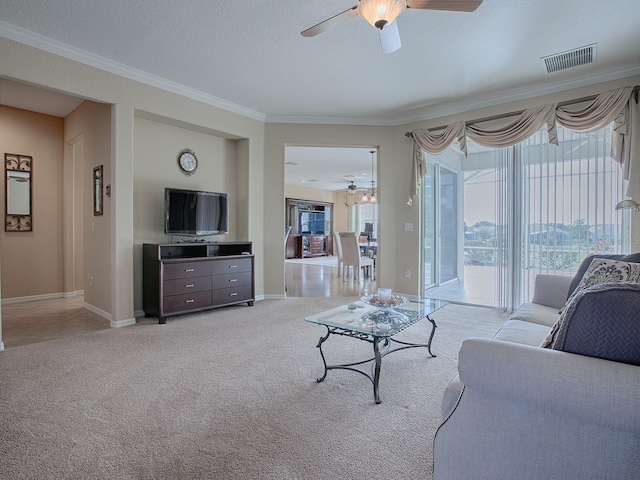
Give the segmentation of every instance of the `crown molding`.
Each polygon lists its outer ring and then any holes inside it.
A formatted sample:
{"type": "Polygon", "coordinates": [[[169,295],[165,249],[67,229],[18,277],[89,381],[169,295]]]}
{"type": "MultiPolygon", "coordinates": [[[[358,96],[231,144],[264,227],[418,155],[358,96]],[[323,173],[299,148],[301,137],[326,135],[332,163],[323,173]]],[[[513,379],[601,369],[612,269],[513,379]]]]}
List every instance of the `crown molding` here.
{"type": "Polygon", "coordinates": [[[622,79],[629,77],[640,75],[640,65],[631,65],[614,70],[582,77],[578,79],[568,80],[540,86],[519,87],[502,93],[498,95],[488,95],[479,97],[471,101],[452,103],[438,107],[428,108],[428,112],[395,119],[392,126],[398,126],[433,119],[512,102],[530,99],[536,97],[558,93],[569,90],[622,79]]]}
{"type": "Polygon", "coordinates": [[[335,117],[313,116],[274,115],[267,114],[265,122],[268,123],[279,123],[302,124],[316,124],[339,125],[375,126],[390,126],[389,120],[382,118],[374,118],[368,117],[364,118],[354,117],[335,117]]]}
{"type": "Polygon", "coordinates": [[[205,93],[142,71],[89,52],[76,48],[22,28],[0,21],[0,36],[44,51],[142,83],[151,86],[173,93],[247,117],[263,122],[265,121],[266,115],[262,113],[205,93]]]}
{"type": "Polygon", "coordinates": [[[625,78],[640,75],[640,64],[630,65],[606,72],[585,76],[578,79],[562,81],[540,86],[519,87],[505,92],[476,97],[472,100],[467,100],[434,107],[425,106],[420,112],[409,116],[393,117],[386,116],[376,117],[351,117],[272,115],[262,113],[165,79],[68,45],[16,26],[0,21],[0,36],[90,66],[155,87],[265,123],[313,124],[373,126],[390,126],[395,127],[461,113],[511,102],[518,101],[625,78]]]}

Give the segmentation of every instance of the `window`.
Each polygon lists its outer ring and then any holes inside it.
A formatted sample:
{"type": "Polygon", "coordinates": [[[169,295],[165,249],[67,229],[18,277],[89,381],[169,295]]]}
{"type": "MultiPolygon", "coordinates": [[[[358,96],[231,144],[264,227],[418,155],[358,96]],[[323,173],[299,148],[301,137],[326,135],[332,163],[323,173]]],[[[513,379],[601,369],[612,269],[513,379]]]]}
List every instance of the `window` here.
{"type": "MultiPolygon", "coordinates": [[[[459,168],[462,177],[459,200],[462,209],[460,235],[463,247],[456,252],[461,270],[456,284],[443,286],[431,272],[438,258],[447,258],[444,245],[456,245],[455,239],[440,239],[442,246],[427,256],[426,245],[432,243],[432,232],[423,231],[424,251],[424,288],[427,295],[445,299],[512,309],[532,297],[535,275],[539,273],[573,275],[583,258],[592,253],[615,253],[629,251],[622,239],[629,213],[615,212],[615,204],[624,197],[622,172],[618,164],[609,158],[611,131],[607,128],[591,133],[581,134],[558,128],[558,146],[547,144],[545,132],[539,132],[519,145],[503,149],[492,149],[470,144],[468,157],[460,159],[459,168]]],[[[427,156],[429,170],[423,181],[423,222],[426,228],[430,223],[426,220],[436,212],[434,224],[442,236],[442,224],[438,225],[437,217],[452,219],[458,216],[453,212],[444,213],[443,209],[448,199],[430,192],[435,183],[428,177],[430,172],[438,173],[437,164],[446,153],[436,156],[427,156]]]]}

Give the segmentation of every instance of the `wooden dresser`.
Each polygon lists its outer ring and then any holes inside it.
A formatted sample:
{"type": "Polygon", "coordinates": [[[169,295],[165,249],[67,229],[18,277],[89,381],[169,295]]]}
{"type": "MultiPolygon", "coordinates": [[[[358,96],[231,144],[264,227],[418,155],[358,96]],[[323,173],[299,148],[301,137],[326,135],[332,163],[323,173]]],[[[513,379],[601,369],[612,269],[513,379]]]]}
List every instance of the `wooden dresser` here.
{"type": "Polygon", "coordinates": [[[146,316],[157,316],[160,323],[165,323],[168,316],[193,312],[246,302],[251,307],[255,300],[254,283],[254,259],[251,242],[220,242],[216,243],[148,244],[143,244],[143,307],[146,316]]]}

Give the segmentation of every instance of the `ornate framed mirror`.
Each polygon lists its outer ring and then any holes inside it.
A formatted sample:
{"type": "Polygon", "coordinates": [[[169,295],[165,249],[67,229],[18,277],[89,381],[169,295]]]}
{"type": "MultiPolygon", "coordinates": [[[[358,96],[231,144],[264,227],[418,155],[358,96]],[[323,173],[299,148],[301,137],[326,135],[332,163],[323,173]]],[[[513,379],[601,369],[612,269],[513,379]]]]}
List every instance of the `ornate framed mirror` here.
{"type": "Polygon", "coordinates": [[[10,232],[28,232],[32,231],[32,194],[33,170],[33,160],[31,156],[5,153],[5,231],[10,232]]]}

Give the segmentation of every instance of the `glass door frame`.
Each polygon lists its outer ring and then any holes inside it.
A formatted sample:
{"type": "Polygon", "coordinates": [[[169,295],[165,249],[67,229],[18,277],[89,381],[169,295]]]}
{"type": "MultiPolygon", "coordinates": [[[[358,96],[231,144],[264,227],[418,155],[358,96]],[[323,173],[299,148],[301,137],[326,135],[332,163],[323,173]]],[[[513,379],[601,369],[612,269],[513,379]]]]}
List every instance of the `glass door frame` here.
{"type": "Polygon", "coordinates": [[[422,247],[420,253],[420,282],[419,289],[423,294],[430,288],[441,286],[460,280],[460,273],[463,266],[460,253],[461,243],[461,237],[463,230],[461,202],[462,198],[461,177],[460,173],[450,166],[445,166],[425,160],[427,167],[427,173],[423,179],[421,190],[421,243],[422,247]],[[442,241],[441,188],[440,182],[442,169],[455,174],[456,192],[455,196],[456,208],[455,234],[456,240],[456,276],[443,282],[441,278],[442,268],[441,255],[442,241]],[[431,222],[433,226],[431,252],[431,259],[427,258],[426,250],[427,250],[425,230],[428,224],[426,216],[429,212],[432,216],[431,222]],[[429,186],[432,192],[430,196],[433,207],[430,212],[425,207],[426,199],[427,177],[430,181],[429,186]],[[426,279],[426,264],[427,260],[431,260],[429,284],[426,279]]]}

